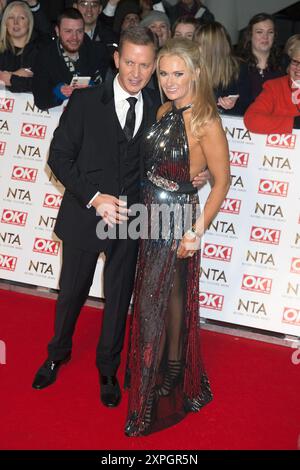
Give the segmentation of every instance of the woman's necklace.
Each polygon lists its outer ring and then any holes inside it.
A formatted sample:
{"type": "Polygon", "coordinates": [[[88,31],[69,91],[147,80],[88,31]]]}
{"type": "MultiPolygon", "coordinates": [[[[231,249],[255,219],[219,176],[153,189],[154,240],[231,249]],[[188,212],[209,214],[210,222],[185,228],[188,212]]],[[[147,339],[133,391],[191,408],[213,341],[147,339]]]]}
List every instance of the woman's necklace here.
{"type": "Polygon", "coordinates": [[[259,74],[260,75],[263,80],[264,78],[265,69],[257,67],[259,74]]]}

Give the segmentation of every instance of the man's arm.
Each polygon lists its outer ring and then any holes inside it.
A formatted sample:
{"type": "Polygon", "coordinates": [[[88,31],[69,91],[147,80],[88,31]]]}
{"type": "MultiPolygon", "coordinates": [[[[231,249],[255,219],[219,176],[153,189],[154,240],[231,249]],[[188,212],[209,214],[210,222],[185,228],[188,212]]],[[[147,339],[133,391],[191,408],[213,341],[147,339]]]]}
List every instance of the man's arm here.
{"type": "Polygon", "coordinates": [[[83,136],[84,124],[84,106],[82,100],[80,91],[76,91],[72,95],[66,108],[61,117],[58,128],[56,129],[51,143],[48,162],[49,166],[55,175],[62,183],[68,191],[74,195],[81,205],[88,210],[93,210],[89,207],[90,203],[107,224],[112,227],[114,224],[118,224],[128,219],[127,215],[128,211],[125,202],[111,195],[105,194],[97,194],[101,189],[98,185],[90,181],[85,173],[80,167],[77,161],[81,148],[83,136]]]}
{"type": "Polygon", "coordinates": [[[72,193],[85,208],[89,202],[100,188],[95,184],[89,181],[85,173],[80,168],[77,161],[80,151],[83,137],[84,119],[84,112],[80,89],[73,93],[65,110],[62,115],[58,126],[54,133],[50,148],[48,164],[55,175],[58,178],[68,191],[72,193]]]}

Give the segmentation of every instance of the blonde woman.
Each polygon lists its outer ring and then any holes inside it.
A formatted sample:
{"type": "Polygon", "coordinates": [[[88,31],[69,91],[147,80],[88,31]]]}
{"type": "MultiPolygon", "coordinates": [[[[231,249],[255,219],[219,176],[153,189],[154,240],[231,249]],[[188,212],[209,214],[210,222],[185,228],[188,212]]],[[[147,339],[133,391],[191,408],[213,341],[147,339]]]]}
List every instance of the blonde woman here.
{"type": "Polygon", "coordinates": [[[227,140],[221,125],[209,80],[197,45],[188,39],[171,39],[159,52],[157,63],[157,73],[161,90],[168,100],[159,109],[156,122],[146,135],[144,145],[146,172],[143,188],[143,202],[147,214],[141,225],[145,228],[141,241],[135,287],[134,308],[128,364],[129,407],[125,433],[129,436],[145,435],[177,423],[190,411],[199,411],[212,397],[208,380],[202,363],[199,346],[199,298],[200,242],[204,232],[219,210],[228,190],[230,177],[227,140]],[[199,204],[197,191],[191,183],[192,179],[207,166],[214,179],[214,183],[202,213],[198,212],[199,204]]]}
{"type": "Polygon", "coordinates": [[[213,22],[208,24],[200,26],[195,32],[194,37],[194,41],[199,45],[203,59],[208,69],[210,75],[216,101],[220,113],[235,114],[244,114],[248,104],[248,100],[249,90],[247,89],[248,83],[244,81],[242,71],[238,60],[233,53],[230,37],[224,26],[217,22],[213,22]]]}
{"type": "Polygon", "coordinates": [[[37,45],[35,41],[32,41],[33,23],[33,16],[30,9],[26,3],[20,1],[16,1],[9,4],[4,11],[1,22],[0,39],[0,80],[11,92],[24,92],[31,91],[33,74],[32,70],[34,66],[37,52],[37,45]]]}

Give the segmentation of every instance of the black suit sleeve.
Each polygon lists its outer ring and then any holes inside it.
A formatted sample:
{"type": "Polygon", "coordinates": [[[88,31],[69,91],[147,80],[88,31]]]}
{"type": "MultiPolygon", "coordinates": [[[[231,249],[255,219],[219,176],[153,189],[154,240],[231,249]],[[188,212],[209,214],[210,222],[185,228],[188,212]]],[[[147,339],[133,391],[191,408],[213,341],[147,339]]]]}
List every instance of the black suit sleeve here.
{"type": "Polygon", "coordinates": [[[52,142],[51,141],[48,164],[55,175],[61,182],[69,192],[75,196],[82,206],[86,206],[99,189],[97,185],[89,180],[83,168],[78,163],[78,158],[82,145],[84,129],[84,110],[81,93],[83,90],[76,90],[73,93],[66,108],[61,117],[58,128],[55,130],[52,142]]]}

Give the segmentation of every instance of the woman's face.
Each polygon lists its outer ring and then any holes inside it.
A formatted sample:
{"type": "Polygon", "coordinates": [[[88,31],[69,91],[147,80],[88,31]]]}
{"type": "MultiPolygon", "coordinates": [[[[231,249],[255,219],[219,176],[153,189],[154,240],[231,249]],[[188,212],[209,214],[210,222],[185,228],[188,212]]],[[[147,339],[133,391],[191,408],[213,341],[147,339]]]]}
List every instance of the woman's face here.
{"type": "Polygon", "coordinates": [[[161,87],[168,99],[176,102],[177,107],[181,107],[190,103],[193,97],[192,88],[192,82],[194,78],[187,67],[183,59],[176,55],[166,55],[161,58],[159,64],[159,80],[161,87]]]}
{"type": "Polygon", "coordinates": [[[22,6],[16,6],[12,8],[12,9],[7,19],[6,25],[8,33],[12,39],[21,39],[27,36],[29,28],[29,21],[27,16],[22,6]]]}
{"type": "Polygon", "coordinates": [[[195,26],[193,24],[183,23],[179,23],[176,27],[174,33],[174,37],[177,37],[184,38],[192,40],[193,39],[193,35],[195,30],[195,26]]]}
{"type": "Polygon", "coordinates": [[[274,40],[275,31],[273,22],[270,20],[266,20],[256,23],[252,28],[252,36],[251,40],[252,46],[252,51],[255,55],[255,52],[262,53],[269,53],[272,47],[274,40]]]}
{"type": "Polygon", "coordinates": [[[290,63],[288,71],[289,73],[290,78],[294,81],[300,81],[300,50],[296,52],[295,52],[292,57],[290,63]]]}

